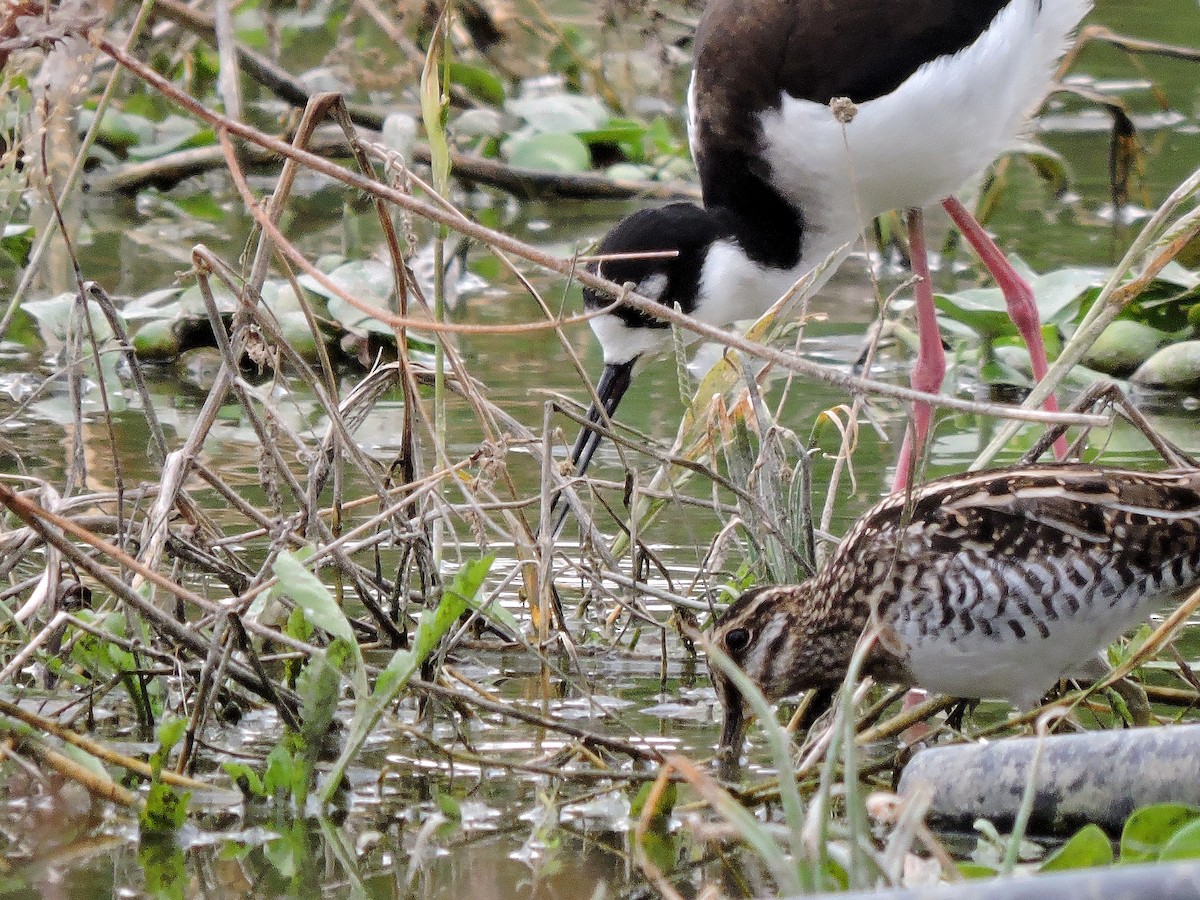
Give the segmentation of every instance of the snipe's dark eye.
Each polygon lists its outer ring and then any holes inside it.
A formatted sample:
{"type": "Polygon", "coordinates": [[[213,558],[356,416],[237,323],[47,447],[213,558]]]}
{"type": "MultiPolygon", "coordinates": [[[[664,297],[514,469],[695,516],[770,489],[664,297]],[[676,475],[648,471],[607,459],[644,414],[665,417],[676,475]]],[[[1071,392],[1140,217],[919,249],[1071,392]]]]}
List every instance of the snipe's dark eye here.
{"type": "Polygon", "coordinates": [[[749,645],[751,637],[749,630],[745,628],[735,628],[726,634],[725,639],[725,643],[729,652],[734,653],[739,653],[749,645]]]}

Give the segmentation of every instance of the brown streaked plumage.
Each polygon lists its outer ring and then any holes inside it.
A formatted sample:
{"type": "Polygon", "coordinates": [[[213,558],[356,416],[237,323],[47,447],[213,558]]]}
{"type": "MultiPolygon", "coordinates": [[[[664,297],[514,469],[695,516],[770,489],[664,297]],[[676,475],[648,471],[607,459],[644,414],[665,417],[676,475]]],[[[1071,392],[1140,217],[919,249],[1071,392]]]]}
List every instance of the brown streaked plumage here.
{"type": "MultiPolygon", "coordinates": [[[[1164,602],[1179,598],[1200,583],[1200,471],[1146,473],[1082,464],[1055,464],[996,470],[942,478],[883,500],[859,519],[819,574],[804,584],[755,588],[742,595],[725,613],[712,638],[774,701],[807,689],[836,687],[844,677],[857,641],[874,616],[880,635],[866,662],[865,674],[961,697],[1000,697],[1025,708],[1034,705],[1060,676],[1097,671],[1097,654],[1164,602]]],[[[722,748],[737,753],[743,732],[742,698],[726,677],[714,671],[713,680],[725,711],[722,748]]]]}

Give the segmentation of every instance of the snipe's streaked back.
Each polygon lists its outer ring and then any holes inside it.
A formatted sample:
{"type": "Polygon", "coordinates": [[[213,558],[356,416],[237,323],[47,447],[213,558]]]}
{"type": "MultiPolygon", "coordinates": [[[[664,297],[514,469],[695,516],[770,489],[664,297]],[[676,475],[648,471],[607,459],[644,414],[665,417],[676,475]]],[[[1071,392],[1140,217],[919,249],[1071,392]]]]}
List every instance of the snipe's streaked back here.
{"type": "MultiPolygon", "coordinates": [[[[803,584],[762,587],[747,591],[729,608],[713,635],[717,644],[774,700],[814,687],[836,687],[845,676],[855,644],[875,612],[880,635],[864,672],[882,680],[915,685],[954,696],[1001,698],[1023,707],[1032,707],[1061,676],[1096,670],[1098,653],[1168,600],[1180,598],[1200,582],[1200,470],[1150,474],[1079,463],[1005,469],[937,479],[906,494],[891,494],[858,520],[818,576],[803,584]]],[[[714,671],[713,678],[726,713],[721,745],[737,752],[743,731],[743,700],[727,678],[714,671]]]]}

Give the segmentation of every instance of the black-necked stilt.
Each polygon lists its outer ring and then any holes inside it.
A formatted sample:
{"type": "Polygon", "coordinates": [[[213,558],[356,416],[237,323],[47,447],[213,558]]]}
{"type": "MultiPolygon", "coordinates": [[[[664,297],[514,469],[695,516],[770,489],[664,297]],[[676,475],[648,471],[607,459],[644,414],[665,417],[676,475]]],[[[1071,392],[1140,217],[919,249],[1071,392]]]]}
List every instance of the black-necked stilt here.
{"type": "MultiPolygon", "coordinates": [[[[939,201],[996,278],[1015,324],[1029,346],[1035,378],[1043,378],[1047,365],[1033,293],[953,192],[1007,149],[1046,95],[1071,33],[1092,5],[1088,0],[709,0],[696,33],[694,70],[688,96],[689,135],[706,205],[676,204],[637,212],[623,220],[602,240],[597,253],[619,257],[599,263],[598,271],[614,283],[632,283],[638,293],[717,326],[760,315],[798,279],[885,211],[907,209],[920,340],[912,386],[931,393],[939,390],[946,370],[924,250],[922,209],[939,201]],[[844,96],[857,106],[847,124],[831,112],[830,101],[844,96]],[[619,258],[658,252],[654,257],[619,258]]],[[[610,415],[627,389],[637,362],[663,349],[670,333],[664,323],[633,309],[621,308],[591,321],[605,358],[597,396],[610,415]]],[[[919,405],[905,439],[894,484],[904,486],[914,448],[923,445],[932,411],[919,405]]],[[[584,428],[571,455],[581,475],[600,441],[596,433],[584,428]]],[[[611,298],[585,289],[585,304],[593,310],[611,304],[611,298]]],[[[589,419],[602,418],[593,403],[589,419]]]]}

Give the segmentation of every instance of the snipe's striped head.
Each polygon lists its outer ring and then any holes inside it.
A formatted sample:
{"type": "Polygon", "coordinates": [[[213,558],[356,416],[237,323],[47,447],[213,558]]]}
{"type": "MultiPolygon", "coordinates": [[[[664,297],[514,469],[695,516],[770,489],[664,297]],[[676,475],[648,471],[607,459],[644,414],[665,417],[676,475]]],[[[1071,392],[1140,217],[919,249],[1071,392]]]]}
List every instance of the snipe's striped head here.
{"type": "MultiPolygon", "coordinates": [[[[811,688],[834,688],[842,681],[864,622],[857,622],[825,604],[814,594],[815,580],[799,585],[757,587],[744,593],[727,609],[710,640],[756,683],[771,703],[811,688]]],[[[710,664],[710,676],[724,712],[720,747],[735,755],[740,748],[746,723],[744,698],[734,683],[715,666],[710,664]]]]}

